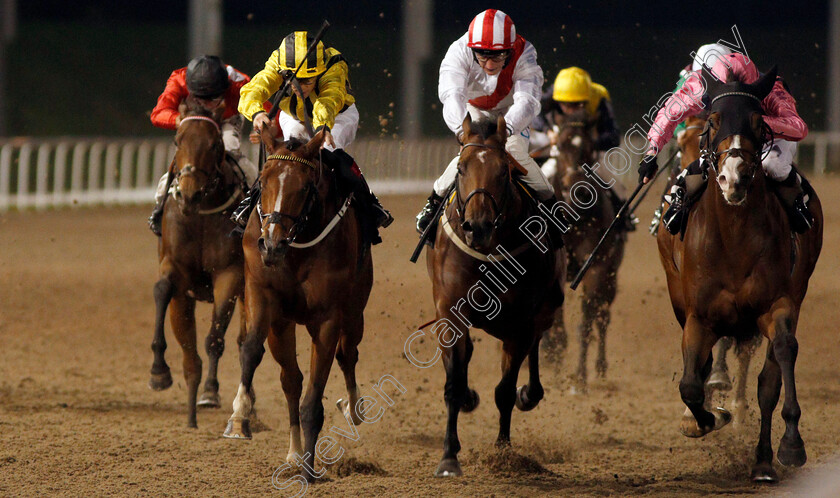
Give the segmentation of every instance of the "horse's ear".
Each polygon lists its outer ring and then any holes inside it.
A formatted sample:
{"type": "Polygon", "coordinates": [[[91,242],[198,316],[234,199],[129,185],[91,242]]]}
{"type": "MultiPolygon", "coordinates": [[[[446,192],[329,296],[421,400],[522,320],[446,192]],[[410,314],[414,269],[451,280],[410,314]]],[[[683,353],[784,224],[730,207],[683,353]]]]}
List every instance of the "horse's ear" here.
{"type": "Polygon", "coordinates": [[[272,123],[268,126],[264,126],[260,133],[260,139],[265,147],[268,154],[275,154],[277,148],[279,144],[275,137],[276,137],[277,127],[276,129],[276,124],[272,123]]]}
{"type": "Polygon", "coordinates": [[[225,103],[224,101],[213,111],[212,115],[212,119],[218,123],[221,123],[221,121],[225,111],[225,103]]]}
{"type": "Polygon", "coordinates": [[[188,109],[188,105],[187,101],[189,100],[189,96],[188,99],[185,99],[181,101],[178,107],[178,111],[179,113],[182,117],[186,115],[188,109]]]}
{"type": "Polygon", "coordinates": [[[771,92],[776,80],[778,69],[775,64],[768,72],[763,75],[754,83],[750,85],[750,93],[762,100],[771,92]]]}
{"type": "Polygon", "coordinates": [[[320,129],[313,137],[304,147],[301,154],[307,158],[311,158],[315,156],[321,148],[324,142],[325,138],[325,128],[320,129]]]}
{"type": "Polygon", "coordinates": [[[462,123],[462,132],[461,139],[465,142],[467,138],[471,133],[471,125],[472,121],[470,113],[468,112],[462,123]]]}
{"type": "Polygon", "coordinates": [[[497,120],[497,127],[496,134],[502,144],[506,143],[507,137],[507,129],[505,120],[503,115],[500,115],[497,120]]]}

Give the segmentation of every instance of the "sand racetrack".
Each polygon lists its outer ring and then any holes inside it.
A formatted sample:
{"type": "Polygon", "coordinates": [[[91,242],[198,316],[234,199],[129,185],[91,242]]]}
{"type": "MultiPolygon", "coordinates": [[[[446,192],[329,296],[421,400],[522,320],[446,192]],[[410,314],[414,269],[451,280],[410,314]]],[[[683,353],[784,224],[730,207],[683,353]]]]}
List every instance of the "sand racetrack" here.
{"type": "MultiPolygon", "coordinates": [[[[493,446],[499,423],[492,392],[500,377],[498,342],[478,330],[469,379],[483,399],[476,412],[460,416],[462,479],[440,480],[431,477],[441,455],[445,421],[442,365],[421,370],[403,358],[403,343],[416,327],[432,318],[431,289],[424,264],[412,265],[407,261],[416,240],[412,218],[423,203],[421,196],[384,198],[398,220],[385,234],[385,242],[374,248],[375,283],[366,314],[367,323],[357,373],[363,395],[376,395],[370,386],[389,373],[408,390],[394,401],[377,422],[359,427],[360,438],[355,442],[339,437],[345,455],[307,491],[313,496],[417,496],[654,495],[796,493],[797,479],[811,476],[840,450],[840,368],[838,249],[840,242],[840,179],[828,177],[813,182],[822,195],[826,218],[824,248],[802,310],[798,333],[800,351],[796,369],[802,432],[810,460],[802,470],[778,468],[782,482],[778,487],[753,486],[748,477],[758,433],[756,378],[765,353],[763,344],[752,366],[748,389],[749,415],[744,427],[731,426],[697,440],[681,437],[677,427],[684,408],[677,389],[681,373],[680,332],[671,310],[654,240],[645,230],[654,201],[648,198],[639,212],[643,226],[630,236],[608,341],[609,370],[605,381],[594,381],[586,397],[568,393],[577,345],[573,335],[567,359],[559,370],[542,369],[546,398],[532,413],[514,411],[511,437],[515,455],[498,455],[493,446]]],[[[154,310],[152,287],[157,275],[155,238],[145,227],[148,206],[2,214],[0,226],[0,496],[284,496],[270,484],[274,470],[283,463],[289,444],[287,413],[279,379],[279,367],[267,353],[255,376],[259,417],[271,430],[255,433],[252,441],[234,441],[221,438],[239,378],[236,320],[232,323],[219,369],[223,408],[198,410],[198,430],[187,428],[181,350],[167,326],[168,360],[175,383],[167,392],[148,389],[154,310]]],[[[325,393],[326,428],[347,426],[333,403],[345,394],[341,372],[335,364],[325,393]]],[[[203,342],[209,326],[210,305],[198,304],[198,339],[207,370],[203,342]]],[[[298,328],[300,369],[308,375],[309,340],[298,328]]],[[[568,293],[566,311],[572,332],[579,319],[579,299],[568,293]]],[[[783,432],[780,403],[774,415],[774,451],[783,432]]],[[[420,350],[431,356],[431,342],[425,341],[420,350]]]]}

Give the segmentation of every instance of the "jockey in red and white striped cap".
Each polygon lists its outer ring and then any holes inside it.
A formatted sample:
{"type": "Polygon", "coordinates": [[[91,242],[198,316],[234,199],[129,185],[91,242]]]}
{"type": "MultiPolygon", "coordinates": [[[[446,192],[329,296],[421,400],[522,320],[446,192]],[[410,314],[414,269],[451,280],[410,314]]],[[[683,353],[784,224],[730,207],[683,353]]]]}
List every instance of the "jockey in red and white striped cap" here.
{"type": "MultiPolygon", "coordinates": [[[[504,116],[508,134],[505,149],[529,172],[521,178],[536,192],[538,198],[544,202],[554,199],[554,190],[529,154],[530,124],[540,111],[541,89],[544,81],[543,72],[538,64],[536,51],[532,44],[516,33],[514,23],[508,15],[499,10],[489,9],[477,15],[471,23],[468,31],[450,46],[440,66],[439,81],[439,97],[443,105],[443,117],[448,127],[458,136],[462,131],[462,124],[468,112],[474,122],[482,119],[495,121],[500,116],[504,116]]],[[[443,195],[455,179],[458,161],[456,156],[436,182],[428,204],[417,217],[417,227],[421,234],[431,221],[443,195]]]]}
{"type": "Polygon", "coordinates": [[[473,19],[470,25],[468,33],[468,41],[467,46],[473,49],[488,50],[498,51],[499,50],[510,50],[513,46],[514,41],[516,37],[516,31],[512,19],[502,11],[493,9],[489,9],[481,13],[473,19]]]}

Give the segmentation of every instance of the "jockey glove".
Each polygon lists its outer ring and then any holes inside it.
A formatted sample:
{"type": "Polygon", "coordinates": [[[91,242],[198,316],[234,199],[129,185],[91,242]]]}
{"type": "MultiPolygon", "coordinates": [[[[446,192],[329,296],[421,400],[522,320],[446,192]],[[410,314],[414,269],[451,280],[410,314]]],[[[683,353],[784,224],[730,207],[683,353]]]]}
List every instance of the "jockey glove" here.
{"type": "Polygon", "coordinates": [[[656,172],[658,168],[656,157],[655,155],[645,155],[641,162],[640,162],[638,170],[639,174],[639,183],[643,182],[646,177],[652,179],[656,172]]]}

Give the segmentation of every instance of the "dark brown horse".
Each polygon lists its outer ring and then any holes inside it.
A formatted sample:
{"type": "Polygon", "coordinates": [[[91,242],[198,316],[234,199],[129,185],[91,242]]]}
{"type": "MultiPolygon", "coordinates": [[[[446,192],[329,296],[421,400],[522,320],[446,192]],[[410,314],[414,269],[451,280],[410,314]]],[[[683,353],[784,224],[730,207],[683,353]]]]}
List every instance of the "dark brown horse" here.
{"type": "Polygon", "coordinates": [[[495,390],[495,399],[500,418],[497,446],[509,446],[511,414],[514,405],[526,411],[534,408],[544,395],[538,368],[539,346],[542,333],[551,326],[555,310],[562,304],[562,284],[564,280],[565,255],[563,249],[556,251],[542,238],[541,247],[531,243],[519,228],[526,220],[537,221],[536,211],[525,193],[515,184],[513,172],[516,168],[504,148],[507,136],[504,120],[501,116],[496,123],[480,123],[474,126],[468,115],[463,124],[463,146],[458,167],[457,189],[439,224],[434,249],[427,252],[427,266],[432,283],[436,314],[434,330],[441,346],[446,374],[444,396],[448,413],[443,457],[435,473],[438,477],[462,475],[457,455],[461,448],[457,430],[458,413],[475,410],[480,399],[468,383],[468,365],[474,348],[469,333],[469,327],[480,328],[503,342],[502,378],[495,390]],[[521,364],[527,356],[529,360],[529,382],[517,390],[516,383],[521,364]]]}
{"type": "Polygon", "coordinates": [[[324,139],[320,132],[308,143],[293,141],[277,144],[266,129],[261,137],[269,154],[260,178],[262,192],[258,207],[252,212],[243,239],[245,258],[245,304],[248,332],[240,350],[242,372],[239,390],[233,404],[234,410],[224,435],[233,438],[251,438],[248,415],[253,401],[249,395],[255,370],[262,359],[266,338],[273,357],[281,366],[281,381],[289,412],[290,426],[290,447],[287,459],[302,458],[313,468],[318,436],[324,421],[322,398],[334,357],[338,362],[345,378],[349,401],[339,400],[339,408],[355,425],[362,421],[364,407],[360,405],[355,370],[364,327],[363,313],[372,287],[373,270],[370,246],[366,243],[349,198],[339,198],[332,173],[318,158],[324,139]],[[305,325],[312,340],[309,380],[306,395],[300,403],[303,378],[296,359],[295,323],[305,325]],[[301,447],[301,424],[303,429],[305,446],[301,447]]]}
{"type": "MultiPolygon", "coordinates": [[[[567,272],[572,275],[577,273],[615,217],[616,211],[603,184],[590,178],[582,165],[594,167],[597,162],[594,137],[595,123],[587,122],[586,113],[570,115],[558,115],[559,139],[557,161],[557,173],[553,179],[553,185],[558,197],[573,206],[579,218],[563,236],[568,258],[567,272]]],[[[598,348],[596,364],[596,372],[600,378],[604,378],[607,370],[606,349],[606,335],[611,316],[610,307],[616,296],[617,284],[617,272],[623,258],[627,235],[621,224],[603,244],[602,248],[583,279],[582,300],[583,318],[578,329],[580,346],[579,360],[575,381],[572,387],[573,392],[587,392],[587,356],[593,324],[598,328],[598,348]]],[[[552,333],[547,336],[543,347],[549,360],[559,361],[567,342],[562,310],[556,316],[552,333]]]]}
{"type": "MultiPolygon", "coordinates": [[[[231,212],[242,198],[242,180],[226,160],[220,130],[221,108],[210,113],[188,98],[175,138],[177,149],[170,174],[174,175],[172,199],[166,203],[159,246],[159,279],[154,288],[156,308],[155,336],[152,345],[154,358],[149,386],[155,390],[164,390],[172,385],[172,378],[164,357],[166,346],[164,327],[166,311],[170,306],[170,321],[173,332],[183,351],[183,368],[188,391],[188,426],[196,427],[196,397],[202,374],[202,362],[197,352],[195,314],[195,300],[214,302],[213,321],[204,345],[209,359],[208,375],[199,405],[220,407],[217,366],[224,349],[224,337],[238,297],[242,297],[244,281],[242,248],[238,239],[229,237],[233,225],[229,218],[231,212]]],[[[244,312],[240,335],[244,329],[244,312]]]]}
{"type": "MultiPolygon", "coordinates": [[[[707,404],[714,391],[726,392],[732,390],[733,384],[728,374],[727,353],[735,346],[735,354],[738,359],[734,397],[731,402],[731,408],[734,413],[734,424],[739,425],[745,421],[748,408],[748,402],[746,396],[746,383],[749,366],[752,356],[763,338],[759,335],[754,339],[738,343],[731,337],[722,337],[715,346],[713,356],[714,360],[710,374],[706,382],[707,394],[707,404]]],[[[678,136],[677,141],[680,151],[680,169],[673,173],[668,186],[673,185],[676,174],[700,158],[700,141],[708,114],[704,112],[700,115],[687,118],[684,132],[678,136]]]]}
{"type": "Polygon", "coordinates": [[[751,85],[735,81],[724,85],[706,73],[707,92],[711,100],[707,155],[710,165],[706,191],[689,214],[684,240],[660,228],[658,239],[661,260],[666,272],[669,292],[676,317],[683,328],[684,373],[680,383],[680,394],[688,409],[681,423],[681,432],[688,437],[699,437],[722,427],[731,420],[731,415],[721,407],[709,412],[705,407],[704,384],[713,366],[712,349],[720,337],[730,336],[743,343],[761,334],[769,340],[765,362],[758,383],[758,397],[761,414],[761,426],[752,476],[755,481],[775,481],[777,476],[772,466],[771,421],[784,382],[785,396],[782,414],[786,427],[776,455],[782,464],[798,466],[805,464],[806,454],[798,427],[800,412],[793,373],[799,345],[795,336],[800,307],[821,248],[823,223],[820,200],[812,190],[809,205],[815,220],[813,228],[804,234],[792,235],[787,214],[774,193],[761,165],[761,140],[763,127],[761,100],[769,93],[775,80],[775,69],[751,85]]]}

